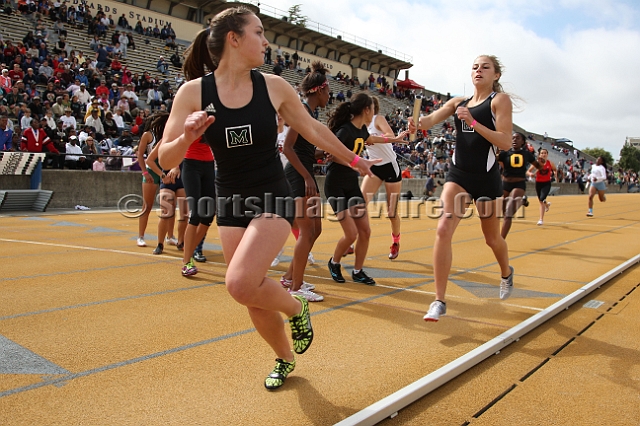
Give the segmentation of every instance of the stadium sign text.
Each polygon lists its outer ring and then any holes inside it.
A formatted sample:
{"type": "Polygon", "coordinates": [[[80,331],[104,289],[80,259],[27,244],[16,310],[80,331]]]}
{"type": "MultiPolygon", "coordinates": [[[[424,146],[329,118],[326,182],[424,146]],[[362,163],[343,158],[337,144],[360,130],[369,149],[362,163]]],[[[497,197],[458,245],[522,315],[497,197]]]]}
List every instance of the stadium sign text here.
{"type": "MultiPolygon", "coordinates": [[[[119,12],[119,7],[100,3],[76,0],[72,0],[71,3],[75,6],[82,4],[87,9],[98,11],[102,11],[107,14],[117,15],[119,12]]],[[[130,10],[124,15],[129,19],[136,20],[136,23],[139,19],[143,23],[152,24],[156,24],[159,26],[163,26],[166,24],[173,24],[169,21],[153,17],[153,16],[135,12],[130,10]]],[[[136,24],[129,22],[134,26],[136,24]]]]}

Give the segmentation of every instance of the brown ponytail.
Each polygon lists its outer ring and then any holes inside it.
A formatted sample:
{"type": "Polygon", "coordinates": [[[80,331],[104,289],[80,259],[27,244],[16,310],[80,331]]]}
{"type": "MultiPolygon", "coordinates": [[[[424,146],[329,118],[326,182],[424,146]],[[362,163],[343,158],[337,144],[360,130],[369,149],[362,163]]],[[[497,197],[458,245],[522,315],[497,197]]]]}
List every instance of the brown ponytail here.
{"type": "Polygon", "coordinates": [[[247,23],[247,16],[254,14],[251,10],[244,6],[240,6],[227,9],[217,14],[211,21],[210,27],[199,32],[190,47],[186,50],[183,70],[186,80],[192,80],[204,76],[207,71],[213,72],[217,67],[220,59],[223,53],[227,34],[232,31],[241,37],[244,33],[244,28],[247,23]]]}
{"type": "Polygon", "coordinates": [[[183,72],[187,81],[202,77],[206,74],[207,70],[213,71],[217,68],[210,56],[207,45],[207,41],[210,31],[209,29],[202,29],[196,36],[194,40],[184,53],[184,57],[183,72]]]}

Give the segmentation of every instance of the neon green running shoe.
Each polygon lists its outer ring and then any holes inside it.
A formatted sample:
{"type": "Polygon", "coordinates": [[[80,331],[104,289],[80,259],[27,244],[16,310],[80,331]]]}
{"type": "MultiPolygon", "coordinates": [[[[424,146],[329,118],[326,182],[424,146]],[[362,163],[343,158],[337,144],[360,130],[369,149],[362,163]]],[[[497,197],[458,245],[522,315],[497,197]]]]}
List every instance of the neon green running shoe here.
{"type": "Polygon", "coordinates": [[[298,354],[303,354],[308,349],[312,342],[313,338],[313,332],[310,317],[308,302],[305,298],[299,295],[291,295],[302,303],[302,309],[300,314],[292,316],[289,320],[290,326],[291,326],[294,352],[298,354]]]}
{"type": "Polygon", "coordinates": [[[269,390],[273,390],[277,389],[283,385],[285,380],[289,373],[293,371],[295,367],[295,359],[291,362],[287,362],[277,357],[276,361],[276,365],[273,370],[270,374],[265,380],[265,387],[269,390]]]}

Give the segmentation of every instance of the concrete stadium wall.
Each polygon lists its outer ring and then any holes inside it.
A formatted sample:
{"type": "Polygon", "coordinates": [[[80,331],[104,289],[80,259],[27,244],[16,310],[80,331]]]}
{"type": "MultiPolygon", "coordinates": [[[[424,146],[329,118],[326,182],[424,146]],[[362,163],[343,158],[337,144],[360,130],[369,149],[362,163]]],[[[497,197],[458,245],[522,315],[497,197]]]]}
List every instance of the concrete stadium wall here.
{"type": "MultiPolygon", "coordinates": [[[[118,201],[123,195],[134,194],[141,195],[141,177],[140,172],[103,172],[60,170],[43,170],[42,189],[55,191],[49,208],[74,208],[77,204],[93,208],[105,207],[116,208],[118,201]]],[[[30,189],[30,176],[10,176],[0,175],[0,189],[30,189]]],[[[403,179],[402,193],[411,191],[416,198],[422,196],[426,179],[403,179]]],[[[580,193],[577,184],[553,184],[560,189],[555,195],[574,195],[580,193]]],[[[626,186],[621,191],[617,185],[608,185],[607,193],[626,193],[626,186]]],[[[321,195],[324,199],[324,176],[316,176],[321,195]]],[[[535,186],[530,182],[527,186],[527,196],[535,197],[535,186]]],[[[437,187],[436,196],[440,194],[442,187],[437,187]]],[[[382,186],[379,193],[384,193],[384,187],[382,186]]]]}

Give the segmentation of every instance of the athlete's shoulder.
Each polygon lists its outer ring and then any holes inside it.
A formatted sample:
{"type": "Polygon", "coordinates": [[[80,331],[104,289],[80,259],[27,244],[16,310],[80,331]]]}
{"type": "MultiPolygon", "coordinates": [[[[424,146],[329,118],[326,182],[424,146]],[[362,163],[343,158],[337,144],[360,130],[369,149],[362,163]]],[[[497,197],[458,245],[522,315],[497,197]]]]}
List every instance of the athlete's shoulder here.
{"type": "Polygon", "coordinates": [[[511,98],[508,94],[504,93],[500,92],[502,93],[497,93],[493,96],[492,103],[503,104],[507,104],[511,105],[512,103],[511,98]]]}

